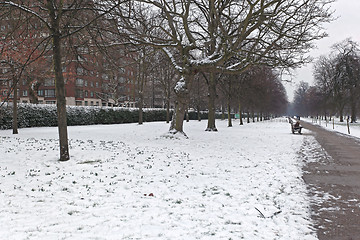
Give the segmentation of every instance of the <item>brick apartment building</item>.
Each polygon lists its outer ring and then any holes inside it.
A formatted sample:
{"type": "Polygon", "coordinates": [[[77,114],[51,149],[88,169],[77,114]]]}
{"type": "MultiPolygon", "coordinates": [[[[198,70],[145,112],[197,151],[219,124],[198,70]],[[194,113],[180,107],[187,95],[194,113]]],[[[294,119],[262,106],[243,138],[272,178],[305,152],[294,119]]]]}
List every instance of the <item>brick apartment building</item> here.
{"type": "MultiPolygon", "coordinates": [[[[131,58],[133,53],[126,53],[125,49],[112,50],[111,55],[117,59],[118,65],[114,64],[110,65],[106,56],[95,51],[89,51],[88,47],[82,45],[77,47],[73,45],[71,49],[77,48],[75,52],[65,52],[63,62],[63,72],[65,83],[66,105],[91,106],[121,106],[134,107],[136,99],[134,86],[136,77],[135,68],[130,64],[131,58]]],[[[8,33],[19,27],[10,19],[16,19],[16,16],[3,16],[0,20],[0,49],[2,50],[0,56],[0,102],[6,101],[10,102],[14,101],[14,95],[11,89],[14,88],[14,81],[17,81],[17,101],[21,103],[56,104],[55,82],[52,65],[51,51],[44,55],[42,63],[34,62],[32,68],[42,67],[43,74],[38,73],[34,75],[28,74],[24,71],[20,78],[12,76],[18,76],[21,66],[12,63],[14,56],[11,55],[18,52],[17,60],[21,59],[20,63],[28,56],[24,53],[20,53],[26,51],[26,42],[31,49],[36,43],[32,45],[31,41],[38,42],[45,37],[46,33],[37,30],[37,21],[30,23],[32,30],[27,30],[27,34],[24,33],[23,40],[17,40],[17,38],[4,38],[8,33]],[[6,58],[6,46],[9,53],[6,58]],[[29,33],[32,34],[29,38],[29,33]]],[[[26,30],[27,25],[23,25],[21,31],[26,30]]]]}
{"type": "MultiPolygon", "coordinates": [[[[65,83],[66,101],[67,105],[90,106],[120,106],[135,107],[134,85],[135,73],[133,67],[120,67],[114,75],[114,71],[99,70],[97,61],[91,61],[91,58],[74,61],[63,65],[63,72],[65,83]]],[[[34,91],[24,75],[18,83],[17,88],[18,94],[18,102],[25,103],[56,104],[55,85],[55,81],[53,77],[48,77],[43,80],[36,82],[40,84],[36,87],[34,95],[30,93],[34,91]]],[[[10,89],[14,83],[11,79],[11,68],[5,64],[0,64],[0,98],[1,102],[8,100],[10,102],[14,101],[14,94],[12,93],[8,96],[10,89]]]]}

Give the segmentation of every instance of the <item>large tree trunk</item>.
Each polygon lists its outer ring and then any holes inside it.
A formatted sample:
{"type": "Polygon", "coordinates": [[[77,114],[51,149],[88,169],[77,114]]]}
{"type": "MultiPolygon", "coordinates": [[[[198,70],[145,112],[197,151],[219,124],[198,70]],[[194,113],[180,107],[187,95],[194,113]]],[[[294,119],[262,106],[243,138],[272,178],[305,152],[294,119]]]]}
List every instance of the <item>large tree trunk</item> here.
{"type": "Polygon", "coordinates": [[[180,80],[177,83],[174,90],[175,90],[176,98],[176,103],[174,115],[171,124],[169,131],[169,132],[174,134],[179,133],[181,133],[186,136],[186,135],[183,130],[183,125],[185,113],[187,108],[188,108],[189,102],[189,89],[190,89],[193,78],[193,74],[187,74],[182,76],[180,80]]]}
{"type": "Polygon", "coordinates": [[[53,33],[52,31],[53,49],[53,64],[55,76],[56,97],[57,101],[57,109],[58,127],[60,147],[60,161],[66,161],[70,159],[69,152],[68,144],[67,123],[66,103],[65,92],[65,85],[63,76],[62,72],[61,61],[62,60],[61,55],[61,44],[59,28],[59,23],[55,16],[55,12],[53,12],[52,20],[53,33]]]}
{"type": "Polygon", "coordinates": [[[169,123],[170,121],[170,103],[169,98],[167,98],[166,103],[166,123],[169,123]]]}
{"type": "Polygon", "coordinates": [[[229,81],[228,84],[227,104],[228,118],[228,127],[232,127],[231,111],[231,81],[229,81]]]}
{"type": "Polygon", "coordinates": [[[138,124],[141,125],[143,124],[143,94],[141,91],[139,94],[139,99],[138,114],[138,124]]]}
{"type": "Polygon", "coordinates": [[[208,98],[208,122],[207,126],[206,131],[217,131],[217,129],[215,123],[215,109],[216,91],[216,82],[215,75],[214,73],[210,73],[209,78],[209,82],[208,89],[209,93],[208,98]]]}
{"type": "Polygon", "coordinates": [[[238,124],[243,125],[242,114],[241,104],[239,101],[239,119],[240,123],[238,124]]]}
{"type": "Polygon", "coordinates": [[[232,127],[231,111],[230,101],[229,99],[228,102],[227,106],[228,116],[228,127],[232,127]]]}
{"type": "Polygon", "coordinates": [[[221,120],[225,120],[225,107],[223,103],[222,102],[221,109],[222,113],[221,116],[221,120]]]}
{"type": "Polygon", "coordinates": [[[351,123],[356,123],[357,106],[357,104],[354,98],[355,97],[351,97],[351,123]]]}
{"type": "Polygon", "coordinates": [[[200,107],[198,104],[197,109],[197,115],[198,121],[201,121],[201,115],[200,111],[200,107]]]}
{"type": "Polygon", "coordinates": [[[176,99],[177,99],[176,103],[175,110],[171,124],[170,128],[170,132],[175,134],[177,133],[181,133],[185,135],[184,131],[183,130],[183,123],[186,109],[188,106],[188,94],[176,94],[176,99]]]}
{"type": "Polygon", "coordinates": [[[343,108],[342,106],[339,110],[340,120],[340,122],[344,122],[343,112],[343,108]]]}
{"type": "Polygon", "coordinates": [[[13,78],[13,120],[12,124],[13,134],[18,134],[18,121],[17,100],[18,96],[17,91],[17,82],[16,75],[15,71],[14,66],[11,66],[12,73],[13,75],[12,80],[13,78]]]}

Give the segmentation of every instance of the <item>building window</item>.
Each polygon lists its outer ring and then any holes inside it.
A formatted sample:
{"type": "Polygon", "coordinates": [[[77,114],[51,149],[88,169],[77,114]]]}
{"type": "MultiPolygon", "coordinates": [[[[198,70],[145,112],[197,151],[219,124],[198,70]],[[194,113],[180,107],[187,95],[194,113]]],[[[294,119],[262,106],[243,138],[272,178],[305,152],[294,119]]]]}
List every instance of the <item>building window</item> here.
{"type": "Polygon", "coordinates": [[[87,87],[88,85],[88,81],[86,80],[84,80],[84,86],[87,87]]]}
{"type": "Polygon", "coordinates": [[[28,95],[28,91],[27,90],[23,90],[23,95],[22,93],[23,97],[27,97],[28,95]]]}
{"type": "Polygon", "coordinates": [[[46,89],[45,91],[44,89],[45,97],[55,97],[55,89],[46,89]]]}
{"type": "Polygon", "coordinates": [[[94,84],[91,80],[90,83],[90,87],[94,87],[94,84]]]}
{"type": "Polygon", "coordinates": [[[27,85],[27,82],[24,78],[22,81],[22,85],[24,86],[27,85]]]}
{"type": "Polygon", "coordinates": [[[104,80],[108,80],[109,77],[107,76],[109,75],[103,74],[102,73],[102,77],[104,80]]]}
{"type": "Polygon", "coordinates": [[[77,89],[76,88],[75,97],[78,98],[83,98],[84,95],[83,90],[77,89]]]}
{"type": "Polygon", "coordinates": [[[46,79],[44,83],[44,86],[55,86],[55,79],[46,79]]]}
{"type": "Polygon", "coordinates": [[[47,101],[44,103],[49,104],[55,104],[57,102],[53,101],[47,101]]]}
{"type": "Polygon", "coordinates": [[[82,101],[76,101],[76,106],[82,106],[82,101]]]}
{"type": "Polygon", "coordinates": [[[98,89],[99,85],[99,82],[95,82],[95,85],[98,89]]]}
{"type": "Polygon", "coordinates": [[[93,100],[92,102],[91,100],[90,105],[93,106],[94,104],[93,100]]]}
{"type": "Polygon", "coordinates": [[[79,78],[77,78],[76,81],[76,86],[83,86],[84,82],[84,80],[79,78]]]}
{"type": "Polygon", "coordinates": [[[90,97],[94,97],[94,92],[91,91],[90,93],[90,97]]]}
{"type": "Polygon", "coordinates": [[[82,75],[84,71],[83,68],[79,67],[76,69],[77,76],[78,75],[82,75]]]}
{"type": "Polygon", "coordinates": [[[85,97],[88,97],[88,91],[86,89],[85,93],[85,97]]]}
{"type": "Polygon", "coordinates": [[[37,94],[39,95],[37,96],[44,96],[44,90],[38,90],[37,94]]]}
{"type": "Polygon", "coordinates": [[[83,102],[85,103],[85,106],[88,106],[88,101],[83,102]]]}

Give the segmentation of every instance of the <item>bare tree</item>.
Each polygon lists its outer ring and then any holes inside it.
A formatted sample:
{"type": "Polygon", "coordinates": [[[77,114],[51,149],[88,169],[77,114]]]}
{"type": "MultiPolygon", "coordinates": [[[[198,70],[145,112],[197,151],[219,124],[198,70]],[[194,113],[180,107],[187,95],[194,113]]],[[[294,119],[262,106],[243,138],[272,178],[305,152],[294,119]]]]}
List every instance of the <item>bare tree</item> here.
{"type": "Polygon", "coordinates": [[[84,29],[89,27],[99,19],[107,14],[117,6],[121,4],[121,1],[102,2],[96,1],[83,1],[71,0],[67,1],[61,0],[36,0],[32,1],[26,0],[21,0],[17,1],[0,1],[1,11],[8,11],[8,9],[16,9],[21,12],[36,19],[37,23],[41,25],[38,29],[40,36],[43,36],[44,41],[51,40],[51,54],[53,62],[53,67],[55,78],[56,95],[57,103],[58,126],[60,149],[60,161],[66,161],[70,159],[68,143],[66,108],[65,88],[64,77],[62,71],[63,49],[65,45],[64,40],[76,35],[79,36],[84,29]]]}
{"type": "Polygon", "coordinates": [[[170,109],[172,100],[173,90],[176,82],[177,74],[172,64],[169,62],[167,57],[161,52],[157,52],[157,56],[156,54],[157,61],[152,62],[156,65],[153,74],[154,80],[152,80],[157,82],[156,86],[160,88],[162,90],[162,94],[164,99],[164,104],[166,108],[166,122],[169,123],[170,121],[170,109]]]}
{"type": "Polygon", "coordinates": [[[33,93],[33,88],[35,84],[35,80],[31,80],[32,78],[37,77],[41,73],[45,75],[47,64],[45,64],[44,58],[39,48],[42,43],[36,36],[36,32],[28,28],[33,24],[32,19],[24,17],[17,11],[10,11],[10,8],[5,8],[9,11],[4,11],[0,21],[0,25],[4,26],[0,29],[0,35],[2,35],[2,41],[0,45],[1,54],[0,57],[0,64],[5,69],[10,69],[3,75],[8,79],[9,90],[4,102],[0,103],[1,106],[8,100],[13,93],[13,134],[18,134],[17,112],[18,92],[19,82],[21,78],[27,78],[29,81],[22,81],[23,85],[28,85],[31,93],[33,93]]]}
{"type": "MultiPolygon", "coordinates": [[[[270,65],[291,68],[306,62],[307,58],[302,56],[312,45],[313,41],[326,36],[321,30],[321,24],[330,20],[329,5],[333,0],[286,0],[238,1],[234,0],[224,1],[211,0],[207,1],[163,0],[156,1],[136,0],[129,4],[118,9],[119,23],[119,29],[124,30],[129,37],[129,42],[135,44],[145,44],[162,50],[173,64],[180,77],[175,87],[175,92],[177,99],[177,104],[174,122],[171,127],[174,133],[183,131],[183,122],[185,111],[188,105],[189,91],[196,73],[200,71],[212,73],[221,72],[240,72],[254,64],[265,63],[270,65]],[[148,12],[151,17],[144,21],[144,17],[139,17],[139,9],[148,12]],[[147,29],[146,33],[138,31],[139,25],[147,29]]],[[[210,81],[212,85],[217,83],[214,81],[210,81]]]]}
{"type": "Polygon", "coordinates": [[[349,38],[343,41],[334,45],[333,47],[337,53],[337,69],[342,82],[347,86],[348,90],[348,100],[350,105],[351,113],[351,121],[352,123],[356,122],[356,113],[358,101],[360,94],[360,51],[357,44],[349,38]]]}
{"type": "Polygon", "coordinates": [[[356,122],[356,112],[358,101],[360,94],[359,86],[360,82],[360,67],[359,50],[356,43],[349,39],[343,41],[334,45],[332,53],[327,57],[321,57],[316,63],[314,69],[314,77],[316,81],[316,85],[324,97],[337,108],[340,117],[340,121],[344,121],[344,109],[349,103],[351,111],[351,121],[356,122]]]}

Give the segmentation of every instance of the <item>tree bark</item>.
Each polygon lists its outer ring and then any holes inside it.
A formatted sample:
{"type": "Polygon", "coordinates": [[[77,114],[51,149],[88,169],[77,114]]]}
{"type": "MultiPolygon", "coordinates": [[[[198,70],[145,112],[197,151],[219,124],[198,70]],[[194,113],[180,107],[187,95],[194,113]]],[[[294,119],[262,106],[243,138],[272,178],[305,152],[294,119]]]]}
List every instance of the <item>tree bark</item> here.
{"type": "Polygon", "coordinates": [[[201,121],[201,115],[200,111],[200,107],[198,104],[197,109],[197,115],[198,121],[201,121]]]}
{"type": "Polygon", "coordinates": [[[227,109],[228,113],[228,127],[232,127],[231,111],[230,100],[231,99],[228,99],[227,109]]]}
{"type": "Polygon", "coordinates": [[[188,108],[189,102],[189,90],[191,86],[194,75],[195,74],[189,73],[188,74],[184,74],[181,78],[177,83],[174,90],[175,92],[176,98],[176,102],[175,111],[171,124],[169,131],[169,132],[174,134],[179,133],[180,133],[186,136],[185,132],[183,130],[183,125],[186,109],[188,108]]]}
{"type": "Polygon", "coordinates": [[[14,66],[11,66],[12,73],[13,77],[12,76],[13,82],[13,120],[12,124],[13,134],[18,134],[18,119],[17,102],[18,95],[17,92],[17,82],[16,75],[15,71],[14,66]]]}
{"type": "Polygon", "coordinates": [[[357,118],[356,120],[357,109],[356,111],[357,107],[357,104],[355,100],[354,101],[354,97],[351,97],[351,123],[356,123],[357,118]]]}
{"type": "Polygon", "coordinates": [[[344,122],[343,111],[343,107],[339,109],[340,121],[340,122],[344,122]]]}
{"type": "Polygon", "coordinates": [[[60,150],[60,161],[66,161],[70,159],[69,152],[68,144],[67,123],[66,103],[64,78],[63,78],[61,62],[62,58],[61,53],[61,36],[59,28],[59,18],[56,16],[55,11],[51,2],[48,2],[48,7],[51,20],[51,29],[53,45],[53,64],[55,76],[55,83],[56,93],[57,107],[58,129],[59,134],[60,150]]]}
{"type": "Polygon", "coordinates": [[[138,124],[141,125],[143,124],[143,94],[141,91],[139,94],[139,107],[138,114],[139,112],[138,116],[139,114],[138,118],[139,116],[138,120],[138,124]]]}
{"type": "Polygon", "coordinates": [[[167,98],[166,103],[166,123],[169,123],[170,121],[170,103],[169,98],[167,98]]]}
{"type": "Polygon", "coordinates": [[[221,109],[222,112],[221,116],[221,120],[225,120],[225,107],[223,103],[222,104],[221,109]]]}
{"type": "Polygon", "coordinates": [[[176,103],[174,115],[172,120],[170,128],[170,132],[175,134],[176,133],[181,133],[185,135],[186,135],[183,130],[183,123],[186,109],[188,105],[188,98],[187,94],[176,94],[177,103],[176,101],[176,103]]]}
{"type": "Polygon", "coordinates": [[[216,91],[216,84],[215,75],[214,73],[210,73],[209,79],[208,92],[209,90],[208,101],[208,122],[207,126],[206,131],[217,131],[217,129],[215,123],[215,109],[216,91]]]}
{"type": "Polygon", "coordinates": [[[241,104],[239,101],[239,121],[240,123],[238,124],[243,125],[242,114],[241,104]]]}

